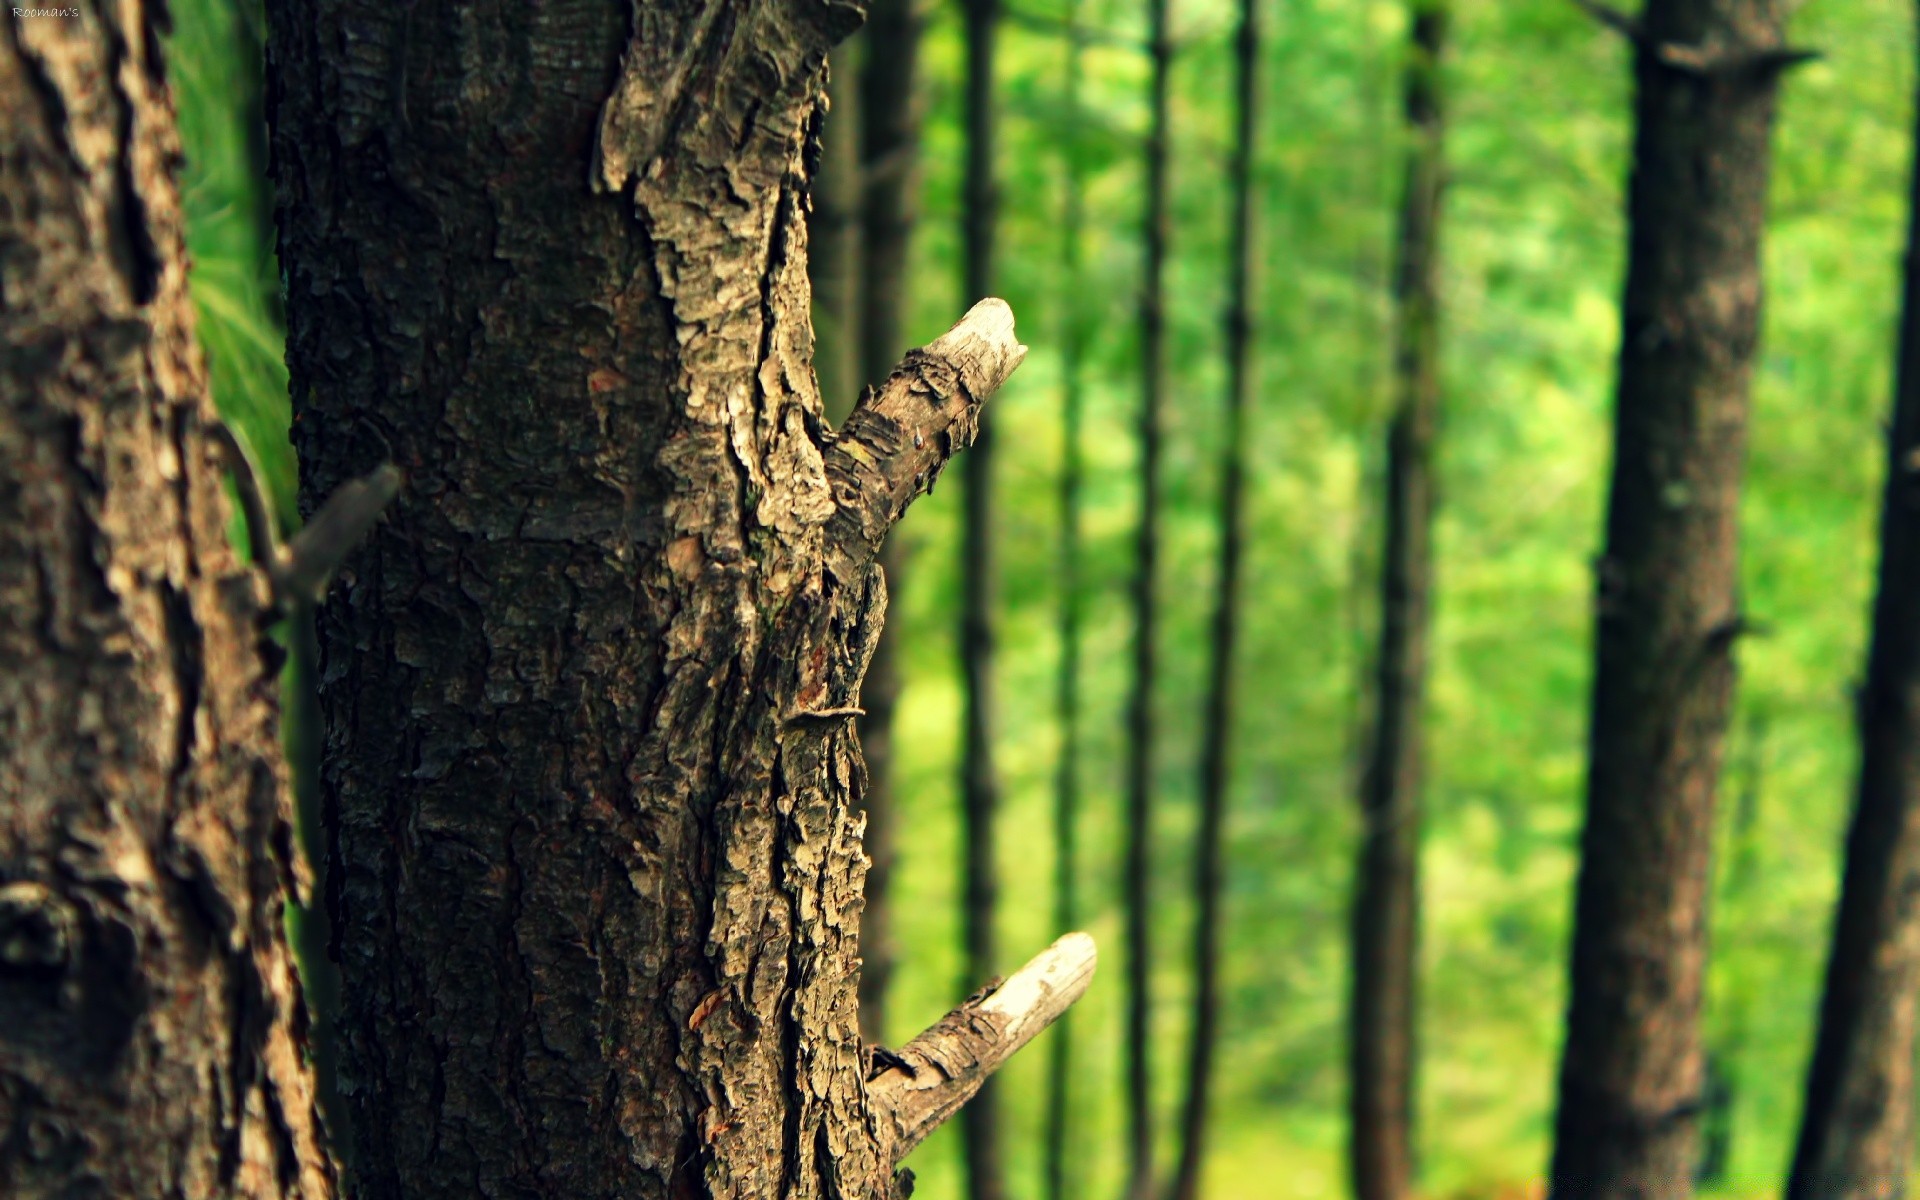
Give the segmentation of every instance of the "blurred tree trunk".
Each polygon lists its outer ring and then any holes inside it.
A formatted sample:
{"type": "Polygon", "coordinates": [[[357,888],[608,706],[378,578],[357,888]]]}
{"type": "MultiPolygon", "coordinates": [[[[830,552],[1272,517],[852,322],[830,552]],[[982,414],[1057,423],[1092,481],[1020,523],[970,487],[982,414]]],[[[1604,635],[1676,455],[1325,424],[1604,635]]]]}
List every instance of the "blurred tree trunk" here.
{"type": "Polygon", "coordinates": [[[1085,984],[1092,945],[1075,937],[894,1054],[878,1054],[857,1035],[863,767],[851,722],[886,600],[875,560],[889,527],[976,431],[980,404],[1021,359],[1007,306],[990,300],[899,368],[833,433],[824,426],[812,368],[805,212],[827,53],[863,16],[859,5],[729,0],[698,7],[277,1],[270,8],[273,130],[296,430],[306,500],[363,463],[389,453],[410,469],[409,497],[361,554],[320,620],[330,902],[344,986],[342,1081],[355,1117],[354,1194],[362,1200],[509,1195],[870,1200],[890,1194],[893,1164],[1085,984]]]}
{"type": "Polygon", "coordinates": [[[1893,417],[1888,432],[1888,463],[1882,511],[1880,572],[1864,686],[1857,697],[1861,764],[1818,1032],[1788,1193],[1791,1200],[1848,1200],[1901,1196],[1912,1168],[1916,988],[1920,988],[1920,152],[1916,152],[1893,417]]]}
{"type": "Polygon", "coordinates": [[[297,875],[264,583],[229,548],[219,432],[195,340],[175,171],[182,157],[162,64],[160,13],[140,3],[6,19],[0,42],[0,253],[7,295],[0,316],[0,672],[0,1130],[0,1190],[13,1197],[134,1196],[332,1197],[336,1187],[304,1059],[306,1019],[281,916],[297,875]]]}
{"type": "Polygon", "coordinates": [[[825,412],[836,421],[850,411],[865,381],[861,377],[861,264],[862,170],[859,66],[863,36],[857,35],[831,52],[827,88],[828,108],[820,131],[821,157],[818,170],[810,182],[809,263],[815,342],[814,362],[825,412]]]}
{"type": "Polygon", "coordinates": [[[1596,656],[1587,805],[1575,918],[1570,1005],[1559,1087],[1552,1190],[1566,1196],[1652,1200],[1690,1195],[1703,1083],[1699,1027],[1714,798],[1735,675],[1733,649],[1742,627],[1737,586],[1737,516],[1762,291],[1761,250],[1777,75],[1795,56],[1784,50],[1781,0],[1650,0],[1640,20],[1627,26],[1636,46],[1636,138],[1628,208],[1629,248],[1618,378],[1615,456],[1604,554],[1598,565],[1596,656]]]}
{"type": "MultiPolygon", "coordinates": [[[[1060,655],[1055,708],[1060,738],[1054,797],[1055,888],[1055,928],[1070,929],[1078,923],[1078,856],[1082,619],[1081,603],[1083,451],[1081,446],[1084,402],[1085,320],[1080,301],[1084,281],[1083,248],[1085,218],[1082,92],[1084,41],[1079,20],[1079,0],[1067,0],[1066,124],[1061,141],[1065,166],[1060,301],[1063,463],[1059,487],[1061,538],[1058,563],[1060,655]]],[[[1043,1177],[1046,1200],[1065,1200],[1068,1191],[1070,1118],[1072,1113],[1073,1046],[1070,1021],[1062,1020],[1050,1043],[1047,1069],[1043,1177]]]]}
{"type": "Polygon", "coordinates": [[[1165,387],[1164,312],[1164,269],[1170,220],[1168,209],[1169,79],[1173,51],[1168,24],[1169,0],[1149,0],[1150,47],[1150,124],[1147,141],[1143,287],[1141,301],[1142,398],[1138,430],[1141,499],[1138,519],[1133,604],[1135,614],[1134,675],[1128,713],[1126,850],[1123,882],[1128,966],[1125,1035],[1129,1145],[1127,1200],[1149,1200],[1153,1193],[1153,1106],[1151,1064],[1151,877],[1154,698],[1156,678],[1158,522],[1162,413],[1165,387]]]}
{"type": "MultiPolygon", "coordinates": [[[[987,428],[962,465],[965,479],[960,647],[965,695],[965,724],[962,775],[965,841],[963,918],[968,979],[990,977],[996,968],[995,915],[998,889],[995,838],[999,785],[993,745],[996,717],[994,680],[996,561],[993,544],[993,436],[987,428]]],[[[964,188],[964,289],[969,303],[993,292],[998,199],[996,173],[995,52],[1001,0],[964,0],[967,58],[965,89],[966,160],[964,188]]],[[[1005,1193],[997,1091],[989,1085],[962,1117],[969,1200],[1001,1200],[1005,1193]]]]}
{"type": "MultiPolygon", "coordinates": [[[[900,327],[911,300],[906,267],[915,222],[921,121],[916,78],[922,21],[912,0],[875,0],[864,35],[865,51],[860,85],[861,155],[864,186],[861,219],[860,357],[865,382],[882,380],[904,348],[900,327]]],[[[887,995],[894,962],[890,889],[894,858],[895,799],[893,769],[893,726],[901,687],[896,626],[882,632],[863,687],[859,734],[868,769],[866,848],[870,862],[863,925],[862,1020],[874,1040],[883,1040],[887,1025],[887,995]]],[[[891,595],[898,595],[907,571],[903,543],[895,538],[883,546],[881,559],[891,595]]]]}
{"type": "Polygon", "coordinates": [[[1192,1026],[1179,1157],[1172,1190],[1173,1200],[1198,1200],[1207,1147],[1210,1093],[1218,1028],[1224,821],[1230,783],[1234,704],[1233,678],[1244,533],[1243,505],[1246,420],[1257,386],[1252,314],[1257,253],[1252,180],[1259,106],[1260,0],[1241,0],[1236,49],[1235,145],[1230,169],[1233,213],[1229,271],[1230,300],[1225,322],[1228,385],[1219,524],[1219,568],[1211,633],[1210,670],[1200,781],[1200,816],[1195,863],[1196,916],[1192,1026]]]}
{"type": "Polygon", "coordinates": [[[1441,68],[1448,12],[1439,0],[1415,0],[1403,87],[1407,154],[1399,223],[1398,270],[1395,292],[1395,401],[1388,431],[1384,544],[1381,557],[1379,638],[1369,743],[1360,783],[1362,830],[1352,914],[1353,961],[1349,1021],[1349,1164],[1357,1200],[1403,1200],[1411,1191],[1414,1173],[1413,1134],[1417,1031],[1419,875],[1424,710],[1432,586],[1432,525],[1435,502],[1434,441],[1441,399],[1438,311],[1438,232],[1444,176],[1444,119],[1441,68]]]}

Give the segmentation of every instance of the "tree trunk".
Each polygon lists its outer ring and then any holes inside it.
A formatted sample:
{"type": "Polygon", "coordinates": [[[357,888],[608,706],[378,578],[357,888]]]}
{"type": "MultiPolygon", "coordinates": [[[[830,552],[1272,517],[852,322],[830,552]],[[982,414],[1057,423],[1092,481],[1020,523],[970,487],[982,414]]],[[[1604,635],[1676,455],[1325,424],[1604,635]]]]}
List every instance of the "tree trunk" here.
{"type": "Polygon", "coordinates": [[[1861,765],[1817,1040],[1807,1085],[1804,1114],[1788,1188],[1789,1200],[1855,1200],[1901,1196],[1912,1168],[1916,988],[1920,988],[1920,155],[1917,150],[1905,275],[1902,319],[1882,518],[1880,571],[1865,683],[1858,696],[1861,765]]]}
{"type": "MultiPolygon", "coordinates": [[[[1084,402],[1085,320],[1079,301],[1084,282],[1083,249],[1085,216],[1082,95],[1084,47],[1079,18],[1079,0],[1067,0],[1066,125],[1062,138],[1065,170],[1061,280],[1063,470],[1060,479],[1061,540],[1057,578],[1061,598],[1059,614],[1060,655],[1056,698],[1060,743],[1056,775],[1054,819],[1056,927],[1071,928],[1078,922],[1078,839],[1080,744],[1081,597],[1083,453],[1081,446],[1084,402]]],[[[1046,1200],[1065,1200],[1068,1191],[1069,1131],[1072,1103],[1073,1049],[1071,1023],[1064,1019],[1050,1041],[1046,1082],[1046,1114],[1043,1141],[1043,1187],[1046,1200]]]]}
{"type": "Polygon", "coordinates": [[[336,1188],[304,1058],[306,1017],[280,917],[297,875],[285,763],[279,747],[277,653],[263,631],[272,613],[263,573],[241,565],[229,547],[222,458],[233,445],[212,411],[194,332],[175,172],[182,156],[162,67],[159,14],[138,3],[34,17],[15,9],[0,37],[0,252],[7,298],[0,312],[0,660],[0,1131],[0,1190],[13,1197],[129,1196],[330,1197],[336,1188]]]}
{"type": "Polygon", "coordinates": [[[861,38],[857,37],[832,51],[827,82],[827,113],[820,132],[821,160],[810,187],[809,268],[815,336],[815,366],[824,409],[832,420],[840,420],[850,411],[865,381],[861,377],[861,251],[862,181],[859,62],[861,38]]]}
{"type": "MultiPolygon", "coordinates": [[[[910,303],[907,268],[918,186],[917,163],[921,124],[916,70],[922,21],[912,0],[876,0],[864,35],[866,46],[861,83],[863,206],[861,217],[862,270],[860,334],[865,380],[883,379],[902,350],[901,315],[910,303]]],[[[886,1000],[894,956],[889,886],[894,858],[893,723],[901,687],[896,631],[883,631],[868,670],[859,733],[868,768],[866,849],[870,861],[862,934],[863,960],[861,1003],[863,1022],[877,1040],[887,1027],[886,1000]]],[[[882,546],[882,564],[891,594],[898,595],[907,569],[900,541],[882,546]]]]}
{"type": "Polygon", "coordinates": [[[1552,1189],[1561,1196],[1655,1199],[1689,1196],[1703,1081],[1698,1023],[1706,942],[1706,905],[1714,797],[1734,680],[1733,648],[1741,629],[1737,587],[1737,514],[1762,291],[1760,254],[1777,74],[1795,57],[1784,50],[1780,0],[1652,0],[1630,29],[1636,45],[1637,108],[1613,475],[1604,554],[1598,566],[1596,654],[1586,820],[1576,908],[1568,1026],[1560,1078],[1552,1189]]]}
{"type": "Polygon", "coordinates": [[[1241,0],[1236,49],[1235,148],[1230,170],[1233,208],[1229,306],[1225,321],[1228,384],[1219,523],[1219,567],[1211,632],[1209,675],[1200,784],[1200,818],[1195,855],[1194,986],[1192,1024],[1178,1164],[1171,1192],[1174,1200],[1198,1200],[1205,1161],[1218,1020],[1224,825],[1230,783],[1234,704],[1233,680],[1243,544],[1246,417],[1258,385],[1252,328],[1257,252],[1251,166],[1257,150],[1260,36],[1259,0],[1241,0]]]}
{"type": "Polygon", "coordinates": [[[411,470],[410,496],[362,554],[321,621],[331,903],[346,995],[342,1074],[358,1133],[354,1194],[364,1199],[489,1195],[874,1199],[888,1195],[894,1163],[1082,989],[1092,965],[1091,941],[1078,934],[894,1054],[861,1043],[857,1018],[864,770],[851,726],[885,601],[875,559],[888,528],[975,433],[981,403],[1021,359],[1007,306],[991,299],[885,379],[835,433],[824,427],[810,357],[805,210],[827,51],[861,19],[859,6],[729,0],[699,8],[279,2],[271,7],[274,133],[296,426],[306,496],[389,450],[411,470]]]}
{"type": "MultiPolygon", "coordinates": [[[[965,477],[960,651],[965,700],[962,782],[964,826],[964,919],[967,979],[990,977],[996,968],[995,916],[997,897],[995,833],[999,786],[994,755],[995,709],[994,668],[996,565],[993,541],[993,440],[990,428],[977,440],[963,467],[965,477]]],[[[996,177],[996,119],[993,96],[999,0],[966,0],[966,122],[967,150],[964,204],[964,287],[969,302],[992,293],[998,196],[996,177]]],[[[996,1091],[988,1086],[961,1119],[969,1200],[1002,1200],[1005,1189],[996,1091]]]]}
{"type": "Polygon", "coordinates": [[[1150,44],[1150,125],[1146,148],[1145,260],[1141,305],[1143,390],[1138,432],[1141,496],[1137,530],[1133,606],[1135,611],[1134,676],[1128,714],[1126,852],[1123,882],[1128,966],[1125,1035],[1129,1145],[1127,1200],[1146,1200],[1153,1195],[1153,1126],[1151,1066],[1151,877],[1154,699],[1156,674],[1159,469],[1165,384],[1164,269],[1170,219],[1168,209],[1169,80],[1173,49],[1168,28],[1168,0],[1149,0],[1150,44]]]}
{"type": "Polygon", "coordinates": [[[1407,155],[1399,224],[1398,271],[1395,289],[1395,401],[1388,432],[1384,542],[1380,578],[1380,629],[1370,739],[1360,781],[1362,831],[1352,915],[1353,959],[1349,1022],[1350,1083],[1349,1102],[1350,1168],[1357,1200],[1402,1200],[1412,1191],[1417,1023],[1419,876],[1424,707],[1431,600],[1432,523],[1435,501],[1433,444],[1441,403],[1437,238],[1445,167],[1441,67],[1448,13],[1439,0],[1414,0],[1404,86],[1407,155]]]}

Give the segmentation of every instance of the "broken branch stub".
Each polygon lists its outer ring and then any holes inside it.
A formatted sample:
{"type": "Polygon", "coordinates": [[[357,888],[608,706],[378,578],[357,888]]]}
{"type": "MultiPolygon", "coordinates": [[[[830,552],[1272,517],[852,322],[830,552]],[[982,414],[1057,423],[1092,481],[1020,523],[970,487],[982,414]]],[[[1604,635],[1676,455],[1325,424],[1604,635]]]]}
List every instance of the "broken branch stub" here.
{"type": "Polygon", "coordinates": [[[835,573],[845,580],[876,556],[887,532],[917,496],[928,491],[952,455],[971,444],[977,433],[980,407],[1017,368],[1027,352],[1015,336],[1013,312],[1004,301],[990,297],[977,303],[947,332],[924,347],[910,352],[878,389],[870,389],[833,438],[825,454],[828,482],[838,509],[828,521],[828,547],[835,573]]]}
{"type": "Polygon", "coordinates": [[[895,1165],[970,1098],[993,1073],[1079,999],[1089,987],[1098,960],[1095,942],[1089,934],[1078,932],[1065,935],[1007,979],[964,1002],[898,1051],[876,1059],[877,1072],[866,1082],[872,1112],[895,1165]]]}

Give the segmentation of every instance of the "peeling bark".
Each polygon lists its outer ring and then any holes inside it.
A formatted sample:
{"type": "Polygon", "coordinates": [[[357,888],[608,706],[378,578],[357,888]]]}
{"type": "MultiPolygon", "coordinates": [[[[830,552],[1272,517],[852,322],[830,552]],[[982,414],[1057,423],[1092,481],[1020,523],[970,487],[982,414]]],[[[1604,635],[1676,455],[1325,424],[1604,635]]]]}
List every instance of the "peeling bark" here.
{"type": "Polygon", "coordinates": [[[342,1079],[354,1115],[356,1196],[552,1195],[876,1200],[889,1192],[899,1145],[867,1082],[890,1058],[860,1042],[857,1006],[865,774],[852,728],[886,598],[876,559],[889,526],[977,434],[979,407],[1021,359],[1007,306],[990,300],[892,374],[835,433],[824,425],[812,369],[804,210],[826,53],[860,18],[856,6],[728,1],[697,7],[581,6],[279,2],[272,5],[272,109],[296,424],[307,501],[387,453],[409,470],[410,489],[320,613],[331,905],[345,997],[342,1079]]]}
{"type": "Polygon", "coordinates": [[[193,330],[176,176],[181,154],[161,63],[159,13],[138,2],[66,15],[0,19],[0,626],[0,1190],[13,1197],[204,1196],[323,1200],[336,1190],[304,1057],[307,1020],[280,916],[298,881],[285,765],[278,742],[277,653],[265,636],[267,583],[230,551],[219,432],[193,330]]]}
{"type": "Polygon", "coordinates": [[[1596,653],[1586,819],[1576,905],[1570,1004],[1562,1063],[1552,1178],[1554,1194],[1604,1200],[1662,1200],[1690,1195],[1704,1079],[1698,1023],[1706,950],[1706,906],[1714,801],[1734,681],[1734,645],[1742,629],[1737,588],[1738,505],[1762,293],[1761,248],[1778,69],[1785,61],[1782,0],[1651,0],[1631,31],[1636,51],[1636,135],[1629,201],[1629,249],[1617,394],[1616,443],[1604,554],[1598,566],[1596,653]]]}

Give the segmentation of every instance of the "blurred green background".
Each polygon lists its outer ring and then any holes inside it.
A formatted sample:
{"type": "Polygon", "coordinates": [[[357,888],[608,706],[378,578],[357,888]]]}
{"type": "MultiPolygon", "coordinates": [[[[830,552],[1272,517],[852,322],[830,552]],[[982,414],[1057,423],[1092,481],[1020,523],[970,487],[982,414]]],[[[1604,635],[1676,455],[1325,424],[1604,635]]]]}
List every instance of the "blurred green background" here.
{"type": "MultiPolygon", "coordinates": [[[[1626,45],[1563,0],[1459,0],[1447,68],[1450,177],[1442,236],[1446,388],[1425,879],[1423,1055],[1418,1122],[1424,1192],[1434,1198],[1535,1196],[1549,1149],[1586,735],[1592,558],[1599,549],[1622,257],[1629,76],[1626,45]]],[[[1398,85],[1405,7],[1387,0],[1295,0],[1268,4],[1258,203],[1261,211],[1260,400],[1253,417],[1249,555],[1229,842],[1224,1029],[1209,1196],[1230,1200],[1344,1195],[1342,1038],[1360,682],[1369,651],[1389,317],[1386,290],[1399,164],[1398,85]]],[[[1855,757],[1848,693],[1862,662],[1909,160],[1914,33],[1910,6],[1890,0],[1822,0],[1795,16],[1794,40],[1825,52],[1785,84],[1767,248],[1768,303],[1745,512],[1744,605],[1767,632],[1742,643],[1739,709],[1723,793],[1707,1040],[1734,1100],[1717,1133],[1730,1155],[1709,1196],[1772,1196],[1785,1175],[1811,1036],[1855,757]]],[[[1087,276],[1062,277],[1063,45],[1035,22],[1007,21],[1001,49],[1002,286],[1032,353],[990,413],[1000,433],[1002,934],[1009,969],[1050,940],[1051,798],[1061,442],[1058,332],[1072,314],[1093,328],[1088,375],[1085,900],[1107,966],[1073,1017],[1076,1193],[1114,1196],[1121,1185],[1119,930],[1120,765],[1136,482],[1137,320],[1146,74],[1141,6],[1084,0],[1082,15],[1116,37],[1087,52],[1087,276]]],[[[1157,846],[1156,1072],[1169,1136],[1186,1034],[1188,885],[1221,427],[1232,6],[1227,0],[1177,0],[1169,421],[1157,846]]],[[[292,512],[294,481],[259,103],[259,17],[251,0],[175,0],[170,64],[184,143],[194,293],[217,401],[250,440],[282,512],[292,512]]],[[[911,566],[894,599],[907,677],[897,741],[900,847],[894,1040],[910,1036],[973,986],[960,980],[957,613],[958,488],[941,489],[904,525],[911,566]]],[[[959,288],[962,38],[956,5],[929,8],[922,208],[906,336],[924,342],[967,306],[959,288]]],[[[1043,1055],[1026,1053],[1004,1073],[1013,1194],[1038,1195],[1043,1055]]],[[[942,1131],[911,1159],[926,1200],[959,1197],[958,1136],[942,1131]]],[[[1015,0],[1016,13],[1051,16],[1060,0],[1015,0]]]]}

